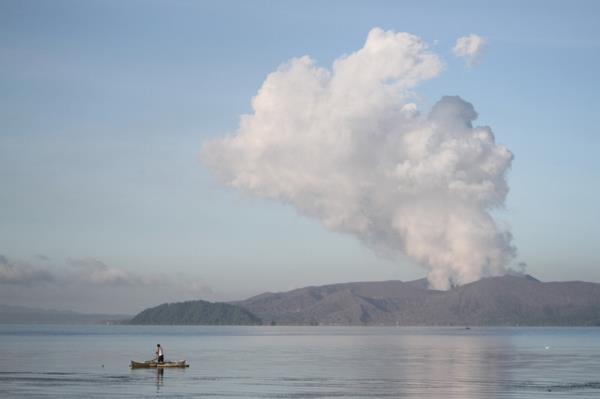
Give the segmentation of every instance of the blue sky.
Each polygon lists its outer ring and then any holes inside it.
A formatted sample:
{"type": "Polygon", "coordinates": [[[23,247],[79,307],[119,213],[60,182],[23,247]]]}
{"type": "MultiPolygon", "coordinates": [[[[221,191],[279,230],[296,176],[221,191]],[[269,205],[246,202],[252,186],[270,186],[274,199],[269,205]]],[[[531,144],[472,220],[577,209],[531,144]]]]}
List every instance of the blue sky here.
{"type": "MultiPolygon", "coordinates": [[[[250,101],[268,74],[290,58],[308,54],[327,69],[336,58],[361,48],[371,27],[408,32],[423,38],[445,62],[444,73],[417,88],[428,107],[444,95],[459,95],[474,105],[480,116],[476,123],[491,126],[500,142],[516,154],[508,178],[510,189],[505,210],[496,211],[497,218],[511,225],[519,260],[528,263],[527,271],[542,280],[584,280],[600,282],[599,223],[600,184],[598,72],[600,65],[599,3],[593,1],[465,2],[426,1],[414,2],[309,2],[23,1],[0,0],[0,255],[33,268],[67,268],[72,259],[94,259],[130,274],[198,281],[199,291],[184,294],[215,299],[233,299],[265,291],[279,291],[301,286],[345,281],[422,278],[426,272],[406,259],[381,259],[352,237],[327,231],[318,221],[300,216],[293,208],[223,187],[199,160],[201,145],[208,139],[222,136],[236,130],[240,115],[251,112],[250,101]],[[479,65],[469,69],[450,52],[457,38],[473,33],[487,38],[488,48],[479,65]]],[[[56,289],[5,283],[4,289],[32,293],[13,303],[93,310],[112,310],[119,306],[110,301],[100,288],[92,297],[80,292],[61,296],[56,289]]],[[[142,290],[126,311],[144,306],[153,295],[142,290]]],[[[174,283],[161,299],[168,300],[176,288],[174,283]]]]}

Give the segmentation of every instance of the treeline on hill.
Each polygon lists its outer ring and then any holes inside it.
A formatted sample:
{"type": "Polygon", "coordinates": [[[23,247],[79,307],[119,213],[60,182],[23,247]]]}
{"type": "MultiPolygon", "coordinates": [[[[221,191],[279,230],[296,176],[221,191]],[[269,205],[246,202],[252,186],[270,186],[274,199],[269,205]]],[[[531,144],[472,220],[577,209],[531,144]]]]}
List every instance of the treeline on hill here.
{"type": "Polygon", "coordinates": [[[131,319],[130,324],[145,325],[258,325],[262,324],[262,320],[249,311],[239,306],[225,303],[212,303],[207,301],[198,300],[176,303],[168,303],[144,310],[131,319]]]}

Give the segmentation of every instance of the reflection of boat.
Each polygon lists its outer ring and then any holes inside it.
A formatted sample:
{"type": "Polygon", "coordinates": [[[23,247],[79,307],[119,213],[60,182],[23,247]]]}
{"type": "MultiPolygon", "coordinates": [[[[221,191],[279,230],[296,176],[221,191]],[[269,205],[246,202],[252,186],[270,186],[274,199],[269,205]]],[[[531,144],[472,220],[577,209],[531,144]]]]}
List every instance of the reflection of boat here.
{"type": "Polygon", "coordinates": [[[184,368],[189,367],[185,360],[174,361],[158,362],[155,360],[148,361],[140,362],[135,361],[131,361],[130,367],[133,368],[184,368]]]}
{"type": "Polygon", "coordinates": [[[164,370],[165,372],[164,368],[156,368],[156,385],[157,393],[159,392],[161,387],[163,384],[164,370]]]}

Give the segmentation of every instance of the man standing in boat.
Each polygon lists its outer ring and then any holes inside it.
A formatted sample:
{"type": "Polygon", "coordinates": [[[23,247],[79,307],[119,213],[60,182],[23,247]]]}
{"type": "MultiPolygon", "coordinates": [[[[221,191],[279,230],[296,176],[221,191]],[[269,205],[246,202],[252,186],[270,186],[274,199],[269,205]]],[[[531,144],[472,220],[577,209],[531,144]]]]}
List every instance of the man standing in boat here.
{"type": "Polygon", "coordinates": [[[157,357],[157,361],[160,363],[163,363],[164,361],[164,354],[163,349],[160,344],[157,344],[157,347],[155,353],[157,357]]]}

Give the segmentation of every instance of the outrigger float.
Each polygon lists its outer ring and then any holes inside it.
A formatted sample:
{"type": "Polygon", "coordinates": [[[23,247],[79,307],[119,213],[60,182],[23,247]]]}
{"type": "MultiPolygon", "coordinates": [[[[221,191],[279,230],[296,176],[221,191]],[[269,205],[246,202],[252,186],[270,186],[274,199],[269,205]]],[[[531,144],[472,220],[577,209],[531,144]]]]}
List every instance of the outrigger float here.
{"type": "Polygon", "coordinates": [[[139,362],[131,360],[130,366],[132,369],[139,368],[186,368],[190,366],[187,364],[186,360],[172,361],[158,362],[154,360],[139,362]]]}

